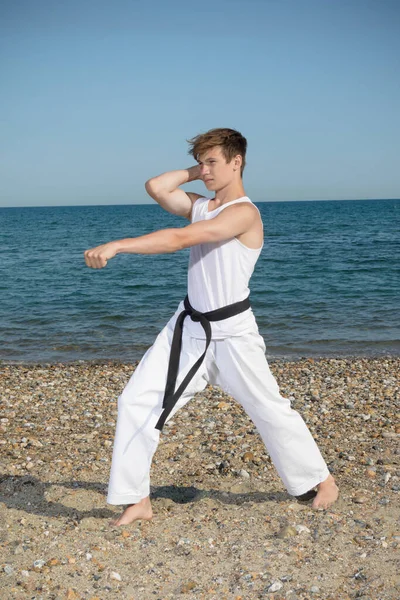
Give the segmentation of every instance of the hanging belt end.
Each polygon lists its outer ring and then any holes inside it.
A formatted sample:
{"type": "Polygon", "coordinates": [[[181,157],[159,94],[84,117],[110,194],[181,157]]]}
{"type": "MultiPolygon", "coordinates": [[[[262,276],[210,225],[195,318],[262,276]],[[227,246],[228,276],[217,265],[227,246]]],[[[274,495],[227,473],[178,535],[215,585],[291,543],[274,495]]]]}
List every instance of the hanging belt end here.
{"type": "Polygon", "coordinates": [[[159,430],[161,432],[163,428],[165,422],[166,416],[165,417],[163,412],[159,419],[156,425],[155,424],[155,429],[159,430]]]}

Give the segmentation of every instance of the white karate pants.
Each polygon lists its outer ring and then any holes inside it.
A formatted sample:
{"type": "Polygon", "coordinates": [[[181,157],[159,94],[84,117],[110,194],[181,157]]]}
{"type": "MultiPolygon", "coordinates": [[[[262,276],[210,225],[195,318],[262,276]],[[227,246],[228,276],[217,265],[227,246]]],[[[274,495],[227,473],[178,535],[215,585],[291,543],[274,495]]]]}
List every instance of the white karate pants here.
{"type": "MultiPolygon", "coordinates": [[[[301,416],[290,407],[290,401],[280,394],[278,385],[270,370],[265,354],[265,344],[259,332],[255,331],[241,336],[211,341],[203,363],[168,417],[166,422],[198,392],[204,389],[208,383],[219,386],[240,403],[255,425],[289,494],[300,495],[308,491],[327,478],[329,471],[313,438],[301,416]]],[[[159,442],[160,432],[155,426],[161,414],[173,331],[168,324],[158,336],[154,344],[144,355],[118,400],[118,414],[107,500],[112,505],[133,504],[150,495],[150,471],[152,459],[159,442]]],[[[183,327],[183,338],[177,387],[190,368],[204,351],[205,341],[190,337],[183,327]]]]}

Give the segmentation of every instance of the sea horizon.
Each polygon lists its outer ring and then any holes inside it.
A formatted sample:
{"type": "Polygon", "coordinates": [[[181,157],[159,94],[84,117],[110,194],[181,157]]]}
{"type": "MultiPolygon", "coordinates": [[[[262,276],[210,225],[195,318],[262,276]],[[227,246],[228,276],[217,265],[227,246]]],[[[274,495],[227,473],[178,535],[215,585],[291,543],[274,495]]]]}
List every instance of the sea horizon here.
{"type": "MultiPolygon", "coordinates": [[[[98,204],[94,203],[85,204],[81,203],[77,204],[42,204],[28,205],[6,206],[0,205],[0,209],[4,208],[7,209],[11,208],[15,209],[24,208],[51,208],[84,207],[107,206],[111,207],[116,206],[148,206],[148,205],[157,207],[157,205],[154,201],[150,200],[147,202],[133,202],[102,203],[98,204]]],[[[277,203],[293,203],[316,202],[366,202],[395,201],[399,201],[400,197],[392,197],[388,198],[345,198],[341,199],[331,198],[324,199],[322,198],[297,200],[293,199],[281,200],[277,199],[261,200],[254,200],[254,204],[277,203]]],[[[252,196],[249,197],[253,200],[252,196]]]]}

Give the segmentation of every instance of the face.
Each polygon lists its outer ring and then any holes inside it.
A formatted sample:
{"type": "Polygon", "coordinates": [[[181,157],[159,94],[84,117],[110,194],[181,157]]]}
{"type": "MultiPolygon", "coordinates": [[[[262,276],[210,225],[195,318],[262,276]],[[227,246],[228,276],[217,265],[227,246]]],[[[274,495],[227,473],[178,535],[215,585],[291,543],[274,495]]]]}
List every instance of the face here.
{"type": "Polygon", "coordinates": [[[218,191],[233,182],[238,173],[240,174],[241,156],[234,157],[231,162],[227,163],[220,146],[217,146],[209,150],[199,157],[198,163],[199,162],[201,178],[209,191],[218,191]]]}

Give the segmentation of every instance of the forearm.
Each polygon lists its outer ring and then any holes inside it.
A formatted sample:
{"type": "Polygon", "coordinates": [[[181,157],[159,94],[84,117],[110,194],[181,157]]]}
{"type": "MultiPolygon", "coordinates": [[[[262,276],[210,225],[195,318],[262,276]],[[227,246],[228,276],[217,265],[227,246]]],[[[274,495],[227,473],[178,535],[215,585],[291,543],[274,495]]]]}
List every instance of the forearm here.
{"type": "Polygon", "coordinates": [[[111,244],[115,244],[116,254],[126,253],[143,254],[161,254],[174,252],[182,248],[180,238],[178,233],[180,229],[165,229],[134,238],[127,238],[113,242],[111,244]]]}
{"type": "Polygon", "coordinates": [[[186,247],[182,234],[182,229],[170,229],[160,230],[152,233],[134,238],[129,238],[112,241],[88,250],[84,253],[86,265],[92,268],[99,269],[105,267],[110,259],[121,253],[150,254],[158,254],[171,253],[186,247]]]}
{"type": "Polygon", "coordinates": [[[179,188],[179,186],[199,178],[200,174],[199,165],[186,169],[167,172],[162,174],[147,181],[145,185],[146,190],[151,197],[164,209],[173,214],[183,216],[190,219],[192,207],[192,202],[191,195],[179,188]]]}
{"type": "Polygon", "coordinates": [[[197,165],[186,169],[177,170],[166,172],[148,180],[145,185],[146,189],[150,195],[161,191],[169,193],[175,190],[180,186],[184,184],[198,179],[199,175],[199,169],[197,165]]]}

